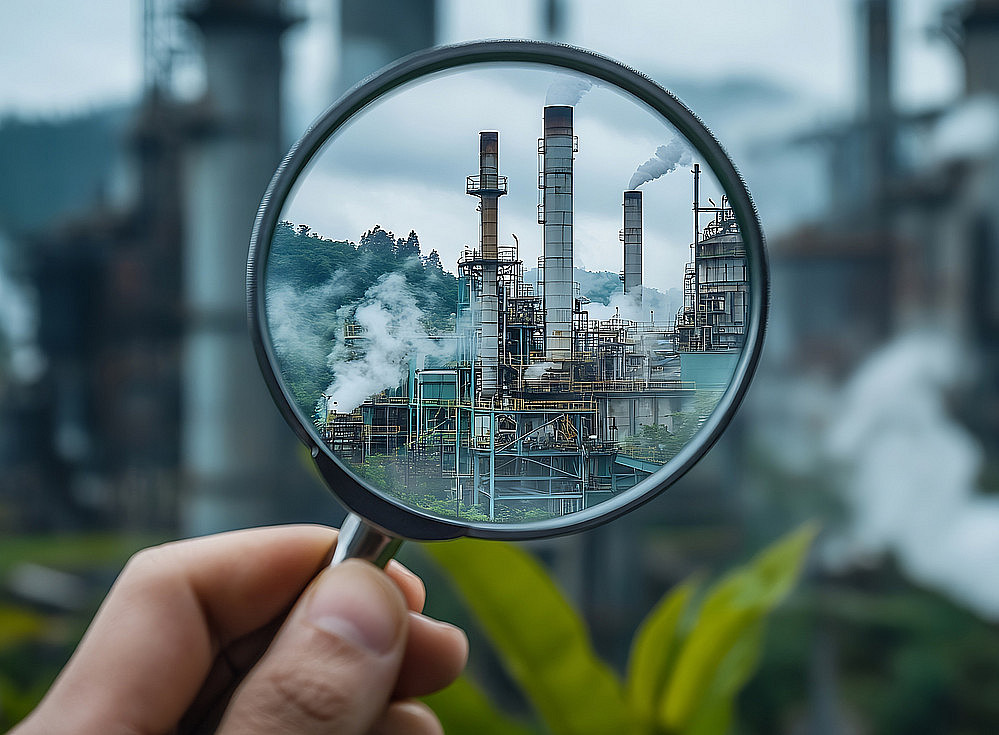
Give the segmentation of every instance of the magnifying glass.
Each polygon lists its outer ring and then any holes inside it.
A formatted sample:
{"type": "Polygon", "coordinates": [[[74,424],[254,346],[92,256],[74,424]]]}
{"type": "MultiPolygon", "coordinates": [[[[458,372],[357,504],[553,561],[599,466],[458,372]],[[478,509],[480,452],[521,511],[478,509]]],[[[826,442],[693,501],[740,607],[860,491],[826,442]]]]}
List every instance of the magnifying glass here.
{"type": "Polygon", "coordinates": [[[286,156],[267,190],[252,233],[247,272],[248,311],[254,345],[266,382],[285,418],[310,451],[324,480],[349,511],[333,561],[356,556],[385,564],[402,540],[442,540],[462,536],[514,540],[560,535],[601,525],[651,499],[685,473],[718,438],[742,400],[759,359],[767,311],[768,277],[763,235],[750,194],[717,140],[681,102],[649,78],[608,58],[567,46],[525,41],[489,41],[439,48],[408,57],[350,91],[310,128],[286,156]]]}

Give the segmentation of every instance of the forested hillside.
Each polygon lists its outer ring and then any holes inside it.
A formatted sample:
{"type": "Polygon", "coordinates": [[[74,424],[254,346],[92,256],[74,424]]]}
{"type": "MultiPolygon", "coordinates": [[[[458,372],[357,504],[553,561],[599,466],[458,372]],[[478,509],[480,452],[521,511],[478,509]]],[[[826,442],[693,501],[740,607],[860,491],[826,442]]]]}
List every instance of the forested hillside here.
{"type": "Polygon", "coordinates": [[[335,378],[327,360],[343,331],[344,323],[352,317],[352,308],[361,302],[393,273],[403,277],[392,281],[397,296],[419,309],[419,324],[429,334],[452,329],[457,300],[457,278],[443,269],[439,256],[434,249],[426,257],[421,254],[418,234],[412,230],[405,239],[377,226],[362,235],[358,243],[330,240],[311,230],[307,225],[282,222],[277,226],[267,265],[267,298],[268,324],[284,378],[296,402],[307,416],[313,414],[318,399],[335,378]]]}

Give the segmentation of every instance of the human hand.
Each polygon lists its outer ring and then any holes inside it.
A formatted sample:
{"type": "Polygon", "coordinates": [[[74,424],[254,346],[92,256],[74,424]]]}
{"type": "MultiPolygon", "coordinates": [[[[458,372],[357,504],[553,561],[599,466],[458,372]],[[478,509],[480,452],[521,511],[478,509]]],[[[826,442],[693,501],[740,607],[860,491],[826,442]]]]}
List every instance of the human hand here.
{"type": "Polygon", "coordinates": [[[337,534],[330,528],[300,526],[248,530],[172,543],[140,552],[126,565],[77,650],[39,707],[13,733],[20,735],[91,733],[102,735],[178,732],[259,733],[402,733],[420,735],[442,732],[435,715],[424,704],[408,699],[442,689],[458,676],[466,660],[467,642],[461,630],[421,615],[426,591],[418,577],[394,561],[383,572],[367,562],[352,560],[321,570],[337,534]]]}

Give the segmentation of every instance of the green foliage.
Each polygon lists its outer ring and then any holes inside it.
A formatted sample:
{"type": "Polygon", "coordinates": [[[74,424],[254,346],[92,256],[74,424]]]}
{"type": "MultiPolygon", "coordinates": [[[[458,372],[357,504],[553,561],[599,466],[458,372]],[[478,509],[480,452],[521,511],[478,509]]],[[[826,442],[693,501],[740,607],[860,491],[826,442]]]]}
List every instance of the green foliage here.
{"type": "Polygon", "coordinates": [[[0,607],[0,653],[28,641],[32,641],[38,639],[45,628],[44,621],[42,617],[29,611],[14,607],[0,607]]]}
{"type": "Polygon", "coordinates": [[[625,438],[619,443],[622,453],[643,457],[665,464],[680,452],[700,429],[717,405],[721,393],[710,391],[698,391],[691,404],[682,411],[672,413],[672,431],[664,425],[653,424],[643,425],[637,434],[625,438]]]}
{"type": "Polygon", "coordinates": [[[412,230],[406,238],[400,238],[378,226],[362,234],[357,244],[344,240],[331,240],[311,230],[308,225],[281,221],[276,227],[267,264],[267,301],[268,317],[282,374],[297,404],[306,416],[312,415],[317,401],[335,377],[327,361],[339,329],[343,328],[344,309],[359,303],[367,291],[389,273],[403,273],[407,286],[423,316],[423,327],[431,334],[453,329],[458,294],[456,277],[444,270],[436,250],[423,258],[418,234],[412,230]]]}
{"type": "Polygon", "coordinates": [[[625,702],[620,683],[610,669],[591,649],[583,621],[558,590],[552,580],[530,556],[511,544],[461,540],[427,546],[429,553],[444,566],[490,637],[511,673],[538,712],[554,732],[567,734],[629,732],[625,702]]]}
{"type": "MultiPolygon", "coordinates": [[[[481,502],[476,505],[457,508],[455,499],[449,496],[449,490],[441,489],[438,493],[426,492],[406,492],[395,490],[392,494],[408,504],[426,511],[433,515],[477,522],[516,523],[522,523],[545,520],[551,517],[550,513],[528,501],[519,506],[509,502],[497,504],[494,510],[494,517],[490,520],[488,502],[481,502]]],[[[400,487],[402,483],[388,484],[384,487],[400,487]]],[[[418,483],[411,480],[408,488],[412,489],[418,483]]]]}
{"type": "MultiPolygon", "coordinates": [[[[106,590],[100,585],[92,591],[89,607],[80,611],[71,613],[49,611],[42,612],[21,606],[0,605],[0,730],[5,730],[24,718],[38,703],[71,653],[106,590]]],[[[69,572],[80,572],[85,580],[99,570],[99,577],[109,576],[111,571],[120,568],[137,549],[163,541],[162,537],[104,534],[10,535],[0,538],[0,578],[5,577],[20,563],[33,563],[69,572]]]]}
{"type": "MultiPolygon", "coordinates": [[[[731,725],[735,698],[754,672],[761,650],[766,617],[792,590],[816,529],[806,525],[727,575],[699,597],[700,582],[690,579],[667,594],[647,617],[634,637],[626,678],[623,684],[593,651],[581,618],[534,559],[514,545],[467,540],[428,545],[427,550],[446,570],[483,627],[515,682],[519,685],[544,724],[530,731],[567,735],[595,733],[643,733],[647,735],[723,735],[731,725]]],[[[470,681],[464,681],[429,700],[446,726],[455,732],[525,733],[525,726],[506,719],[470,681]]]]}
{"type": "Polygon", "coordinates": [[[748,681],[757,664],[761,648],[764,619],[789,593],[798,575],[803,558],[815,535],[815,527],[808,525],[763,552],[749,564],[730,573],[708,592],[698,614],[696,623],[686,635],[668,679],[656,720],[647,724],[650,732],[674,732],[701,735],[726,732],[735,695],[748,681]]]}
{"type": "Polygon", "coordinates": [[[445,725],[447,733],[474,733],[474,735],[531,735],[533,730],[507,716],[495,708],[483,692],[466,677],[461,677],[448,688],[424,698],[445,725]]]}
{"type": "Polygon", "coordinates": [[[662,694],[667,688],[669,675],[672,670],[682,642],[681,624],[697,589],[697,584],[691,579],[671,590],[644,621],[636,633],[628,664],[627,679],[629,685],[626,691],[629,706],[639,722],[652,722],[656,718],[662,694]]]}

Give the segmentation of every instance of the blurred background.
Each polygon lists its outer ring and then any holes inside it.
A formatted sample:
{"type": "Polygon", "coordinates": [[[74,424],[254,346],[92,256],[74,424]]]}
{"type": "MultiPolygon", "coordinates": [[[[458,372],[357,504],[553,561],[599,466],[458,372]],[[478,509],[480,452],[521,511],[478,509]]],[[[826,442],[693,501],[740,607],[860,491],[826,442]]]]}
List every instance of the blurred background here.
{"type": "MultiPolygon", "coordinates": [[[[742,733],[979,733],[999,731],[999,64],[999,2],[989,0],[830,0],[815,2],[717,0],[709,5],[635,0],[519,0],[501,3],[449,0],[117,0],[101,3],[7,0],[0,7],[0,515],[0,726],[16,723],[48,687],[128,554],[149,543],[232,528],[291,521],[339,522],[343,513],[316,479],[266,391],[246,336],[242,294],[247,241],[259,199],[281,156],[311,121],[350,85],[402,54],[438,44],[498,36],[550,39],[591,48],[642,70],[676,93],[725,144],[753,192],[768,238],[773,269],[772,316],[763,362],[744,409],[707,459],[655,502],[602,530],[532,545],[585,616],[598,651],[619,667],[637,623],[663,592],[698,568],[719,572],[807,519],[819,519],[823,530],[801,589],[776,615],[756,677],[740,698],[735,731],[742,733]]],[[[412,551],[406,561],[420,568],[430,563],[412,551]]]]}

